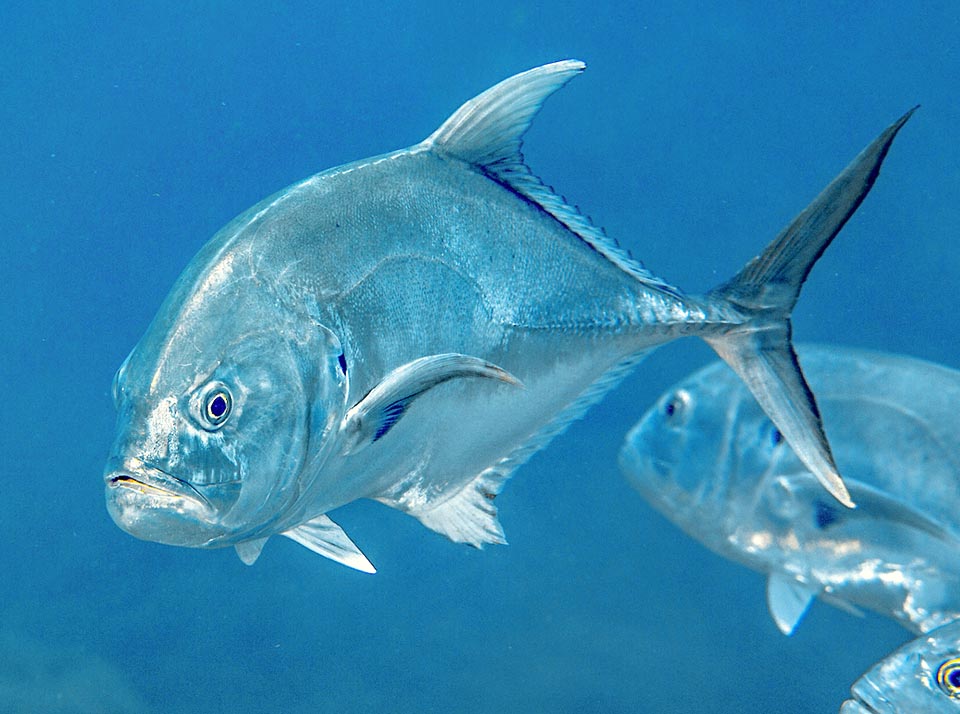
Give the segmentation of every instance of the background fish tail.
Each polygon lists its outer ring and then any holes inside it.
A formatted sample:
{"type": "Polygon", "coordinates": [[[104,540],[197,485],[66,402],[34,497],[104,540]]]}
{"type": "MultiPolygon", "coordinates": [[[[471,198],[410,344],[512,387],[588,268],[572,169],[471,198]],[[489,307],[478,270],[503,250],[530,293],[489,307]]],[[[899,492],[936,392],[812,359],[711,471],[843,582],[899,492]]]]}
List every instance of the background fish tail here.
{"type": "Polygon", "coordinates": [[[750,261],[733,279],[709,293],[711,300],[724,301],[745,316],[746,320],[726,331],[704,337],[711,346],[741,377],[801,460],[840,502],[852,507],[853,503],[839,474],[824,432],[819,409],[803,375],[792,345],[790,315],[810,270],[866,196],[878,176],[880,167],[896,134],[913,113],[915,107],[890,126],[855,158],[839,176],[771,242],[761,254],[750,261]]]}

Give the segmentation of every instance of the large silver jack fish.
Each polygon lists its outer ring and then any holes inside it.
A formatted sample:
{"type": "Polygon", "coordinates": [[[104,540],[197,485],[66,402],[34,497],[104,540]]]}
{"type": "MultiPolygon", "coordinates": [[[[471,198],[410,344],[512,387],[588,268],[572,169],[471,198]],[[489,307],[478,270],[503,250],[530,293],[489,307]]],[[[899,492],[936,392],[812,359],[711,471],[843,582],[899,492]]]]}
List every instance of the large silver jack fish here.
{"type": "Polygon", "coordinates": [[[268,537],[279,533],[352,568],[373,572],[372,564],[326,513],[355,499],[371,498],[405,512],[452,540],[477,545],[506,542],[492,501],[514,469],[605,393],[650,350],[679,336],[700,335],[735,369],[808,468],[844,504],[853,505],[834,464],[817,408],[792,351],[789,315],[809,270],[866,195],[898,130],[910,113],[883,132],[757,257],[732,280],[703,296],[686,295],[634,261],[527,169],[520,152],[521,138],[545,99],[585,68],[584,63],[569,59],[517,74],[469,101],[424,141],[410,148],[324,171],[262,201],[220,230],[191,261],[114,380],[119,429],[105,472],[107,508],[117,524],[137,538],[198,548],[234,545],[243,562],[254,563],[268,537]]]}

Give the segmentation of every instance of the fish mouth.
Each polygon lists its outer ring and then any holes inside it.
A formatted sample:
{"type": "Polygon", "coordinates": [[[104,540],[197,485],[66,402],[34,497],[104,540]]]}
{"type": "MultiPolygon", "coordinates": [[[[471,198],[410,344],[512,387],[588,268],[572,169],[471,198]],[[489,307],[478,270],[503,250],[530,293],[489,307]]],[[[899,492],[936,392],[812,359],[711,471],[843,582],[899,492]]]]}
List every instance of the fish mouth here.
{"type": "Polygon", "coordinates": [[[104,477],[107,489],[126,489],[145,496],[163,499],[185,499],[196,502],[207,508],[211,507],[209,500],[193,486],[161,469],[136,458],[125,459],[124,469],[109,473],[104,477]]]}
{"type": "Polygon", "coordinates": [[[192,485],[134,456],[115,459],[104,475],[107,511],[121,529],[140,539],[180,546],[201,547],[219,533],[217,520],[218,510],[209,498],[192,485]]]}
{"type": "Polygon", "coordinates": [[[868,679],[856,681],[851,690],[852,697],[843,703],[840,714],[896,714],[902,710],[890,699],[891,690],[885,695],[873,681],[868,679]]]}

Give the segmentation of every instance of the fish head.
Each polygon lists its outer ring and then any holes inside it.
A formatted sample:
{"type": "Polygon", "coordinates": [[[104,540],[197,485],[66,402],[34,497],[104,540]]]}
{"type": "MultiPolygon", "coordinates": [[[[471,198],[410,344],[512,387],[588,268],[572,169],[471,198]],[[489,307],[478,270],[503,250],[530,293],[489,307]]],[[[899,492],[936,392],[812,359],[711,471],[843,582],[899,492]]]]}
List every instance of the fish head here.
{"type": "Polygon", "coordinates": [[[689,534],[707,543],[723,535],[722,528],[732,527],[755,496],[760,480],[784,452],[791,452],[776,429],[739,379],[725,364],[718,362],[698,371],[668,390],[628,433],[619,456],[620,467],[627,480],[652,505],[689,534]]]}
{"type": "Polygon", "coordinates": [[[116,437],[105,471],[107,509],[118,526],[137,538],[175,545],[202,547],[228,544],[269,534],[263,530],[278,522],[304,492],[304,473],[317,471],[332,445],[329,436],[346,411],[346,368],[339,340],[326,327],[284,312],[272,299],[230,290],[226,300],[211,300],[192,313],[179,306],[162,311],[116,374],[112,390],[118,414],[116,437]]]}
{"type": "Polygon", "coordinates": [[[903,646],[878,663],[855,682],[851,689],[852,698],[845,702],[841,710],[845,714],[905,714],[909,712],[922,712],[931,714],[960,712],[960,622],[954,621],[917,638],[903,646]]]}

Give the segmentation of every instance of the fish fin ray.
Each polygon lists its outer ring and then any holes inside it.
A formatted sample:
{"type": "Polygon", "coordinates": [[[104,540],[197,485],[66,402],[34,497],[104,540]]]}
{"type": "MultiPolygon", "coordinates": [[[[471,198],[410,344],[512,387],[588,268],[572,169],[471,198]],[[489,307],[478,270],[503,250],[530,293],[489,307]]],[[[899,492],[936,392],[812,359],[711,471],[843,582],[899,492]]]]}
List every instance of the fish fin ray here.
{"type": "Polygon", "coordinates": [[[522,138],[546,99],[586,68],[583,62],[571,59],[540,66],[510,77],[465,103],[421,144],[437,153],[461,160],[474,166],[486,175],[540,207],[592,248],[625,271],[654,288],[676,294],[676,289],[646,269],[579,211],[538,178],[525,163],[522,153],[522,138]]]}
{"type": "Polygon", "coordinates": [[[865,198],[879,174],[880,167],[897,133],[913,112],[915,107],[897,120],[859,154],[767,247],[761,254],[752,260],[731,280],[710,292],[708,298],[725,301],[748,319],[726,333],[707,337],[706,341],[741,377],[801,460],[837,500],[850,508],[854,505],[840,476],[824,431],[821,416],[814,397],[805,380],[791,342],[791,326],[789,317],[804,282],[812,267],[865,198]]]}
{"type": "Polygon", "coordinates": [[[490,379],[515,386],[523,386],[518,379],[498,366],[478,358],[455,353],[447,353],[423,357],[400,366],[392,371],[351,408],[347,412],[341,424],[341,432],[344,438],[343,454],[354,453],[382,438],[403,416],[412,402],[433,387],[454,378],[473,377],[490,379]]]}
{"type": "Polygon", "coordinates": [[[799,623],[805,615],[817,593],[817,591],[789,576],[778,573],[770,573],[767,584],[767,598],[768,608],[772,617],[778,628],[786,636],[792,635],[799,623]]]}
{"type": "Polygon", "coordinates": [[[740,303],[745,303],[754,308],[771,308],[789,313],[797,300],[800,290],[812,267],[864,200],[877,179],[882,164],[898,132],[915,111],[915,106],[886,129],[872,142],[757,256],[747,263],[735,277],[718,290],[740,303]]]}
{"type": "Polygon", "coordinates": [[[368,573],[375,573],[376,569],[347,535],[342,528],[325,515],[320,515],[281,534],[318,554],[354,569],[368,573]]]}
{"type": "MultiPolygon", "coordinates": [[[[497,516],[497,510],[493,500],[499,493],[508,477],[492,469],[487,469],[452,497],[433,507],[406,511],[411,515],[418,519],[423,525],[455,542],[467,544],[480,549],[485,544],[507,544],[503,530],[497,516]]],[[[389,506],[393,504],[384,500],[389,506]]]]}
{"type": "Polygon", "coordinates": [[[801,461],[814,473],[823,485],[840,503],[852,508],[854,504],[840,475],[824,431],[820,412],[813,395],[804,378],[791,343],[789,322],[785,319],[764,329],[751,329],[728,333],[718,338],[711,337],[706,340],[743,380],[760,405],[768,415],[801,461]]]}
{"type": "Polygon", "coordinates": [[[235,551],[242,562],[247,565],[253,565],[259,557],[268,538],[264,537],[256,539],[242,542],[235,544],[235,551]]]}

